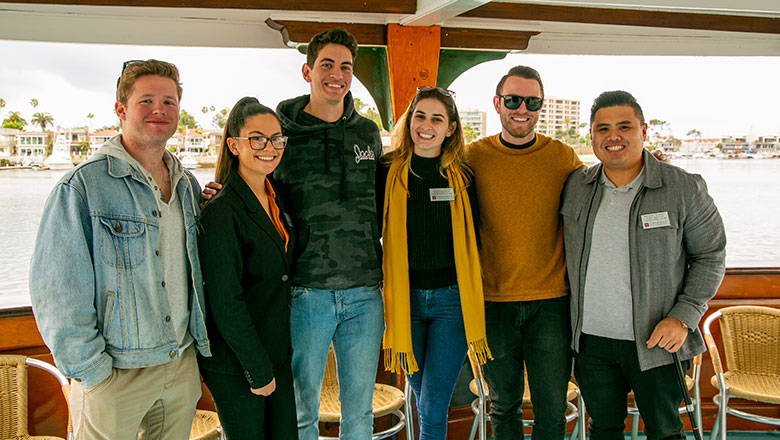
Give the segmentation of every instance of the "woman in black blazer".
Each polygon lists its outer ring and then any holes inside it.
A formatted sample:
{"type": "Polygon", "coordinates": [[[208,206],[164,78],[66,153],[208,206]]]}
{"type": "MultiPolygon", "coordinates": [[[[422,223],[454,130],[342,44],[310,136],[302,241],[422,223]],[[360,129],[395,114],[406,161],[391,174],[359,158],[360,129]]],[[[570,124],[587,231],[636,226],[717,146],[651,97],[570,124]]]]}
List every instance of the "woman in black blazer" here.
{"type": "Polygon", "coordinates": [[[273,171],[281,159],[287,139],[282,135],[279,121],[275,113],[250,96],[238,101],[228,117],[217,165],[216,180],[225,186],[202,211],[199,249],[206,296],[206,322],[213,357],[200,358],[201,374],[213,397],[223,429],[228,439],[298,439],[291,369],[290,326],[290,268],[293,245],[292,230],[267,175],[273,171]]]}

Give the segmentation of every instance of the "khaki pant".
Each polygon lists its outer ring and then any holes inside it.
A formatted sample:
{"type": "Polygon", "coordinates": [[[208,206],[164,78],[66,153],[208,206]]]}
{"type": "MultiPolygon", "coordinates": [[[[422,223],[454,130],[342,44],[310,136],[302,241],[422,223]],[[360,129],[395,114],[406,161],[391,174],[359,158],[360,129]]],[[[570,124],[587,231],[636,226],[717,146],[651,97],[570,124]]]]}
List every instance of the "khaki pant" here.
{"type": "Polygon", "coordinates": [[[85,388],[76,382],[72,381],[71,407],[75,440],[126,440],[149,439],[184,440],[189,438],[195,407],[201,395],[200,379],[194,345],[189,345],[178,359],[158,366],[135,369],[113,369],[111,376],[93,387],[85,388]]]}

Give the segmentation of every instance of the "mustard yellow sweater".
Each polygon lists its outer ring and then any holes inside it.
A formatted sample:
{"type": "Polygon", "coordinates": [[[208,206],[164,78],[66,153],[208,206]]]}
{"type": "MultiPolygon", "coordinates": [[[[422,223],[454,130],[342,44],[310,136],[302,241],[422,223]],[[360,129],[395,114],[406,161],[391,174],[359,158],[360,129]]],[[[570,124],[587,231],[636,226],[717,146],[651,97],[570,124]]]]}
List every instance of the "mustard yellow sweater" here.
{"type": "Polygon", "coordinates": [[[561,142],[537,133],[535,143],[530,147],[520,150],[505,147],[496,134],[468,145],[466,151],[467,162],[473,170],[480,214],[480,231],[481,248],[479,253],[483,274],[484,295],[486,301],[524,301],[546,299],[564,296],[568,293],[563,246],[562,227],[559,217],[560,195],[569,174],[583,165],[572,148],[561,142]]]}

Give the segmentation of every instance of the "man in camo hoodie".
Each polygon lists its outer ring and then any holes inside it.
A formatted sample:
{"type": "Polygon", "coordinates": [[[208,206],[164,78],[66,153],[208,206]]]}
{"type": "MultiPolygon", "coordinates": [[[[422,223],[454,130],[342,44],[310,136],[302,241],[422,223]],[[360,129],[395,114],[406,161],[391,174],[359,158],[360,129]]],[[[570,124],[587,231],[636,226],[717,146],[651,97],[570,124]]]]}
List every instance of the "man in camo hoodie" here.
{"type": "Polygon", "coordinates": [[[320,390],[329,347],[332,343],[337,361],[342,413],[340,439],[361,440],[370,439],[373,427],[372,398],[381,339],[384,328],[382,298],[379,286],[382,277],[375,195],[375,177],[377,160],[381,152],[381,141],[376,124],[358,114],[349,91],[357,48],[356,39],[343,29],[333,29],[314,36],[307,49],[307,61],[302,68],[303,77],[311,85],[311,94],[281,102],[277,109],[285,134],[289,139],[284,158],[274,173],[273,178],[287,205],[298,239],[295,250],[291,314],[292,358],[299,436],[301,440],[317,440],[320,390]]]}

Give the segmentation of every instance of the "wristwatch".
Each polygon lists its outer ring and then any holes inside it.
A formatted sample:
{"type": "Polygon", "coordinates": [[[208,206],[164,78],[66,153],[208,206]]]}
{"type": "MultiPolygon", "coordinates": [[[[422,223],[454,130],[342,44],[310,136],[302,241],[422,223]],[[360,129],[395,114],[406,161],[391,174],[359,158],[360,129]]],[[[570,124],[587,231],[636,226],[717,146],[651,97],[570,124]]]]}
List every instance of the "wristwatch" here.
{"type": "Polygon", "coordinates": [[[689,331],[689,328],[684,322],[680,321],[683,328],[687,331],[689,331]]]}

